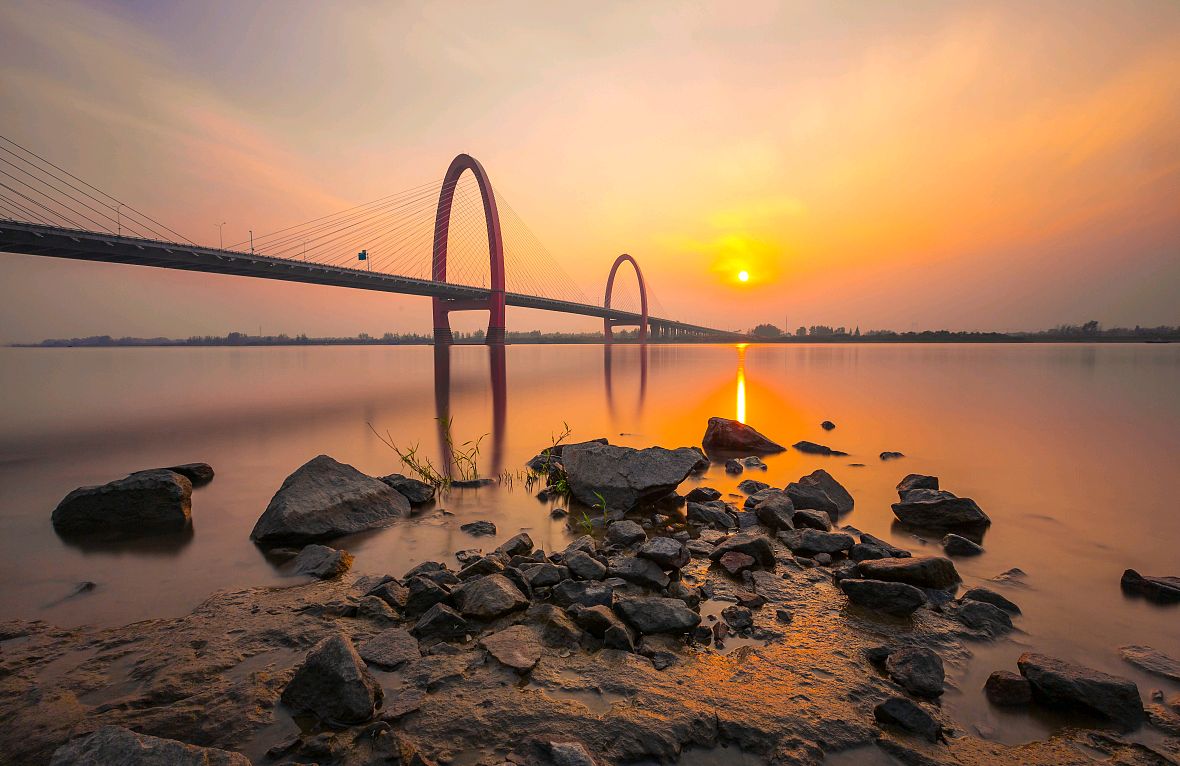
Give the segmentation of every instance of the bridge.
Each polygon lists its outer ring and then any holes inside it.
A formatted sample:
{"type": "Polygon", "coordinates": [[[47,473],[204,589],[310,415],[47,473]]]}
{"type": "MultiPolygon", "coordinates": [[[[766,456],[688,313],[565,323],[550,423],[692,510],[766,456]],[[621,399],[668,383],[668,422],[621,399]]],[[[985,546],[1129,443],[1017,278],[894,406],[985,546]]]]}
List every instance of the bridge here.
{"type": "Polygon", "coordinates": [[[427,199],[433,206],[434,186],[429,184],[260,237],[228,248],[197,245],[160,223],[0,135],[0,251],[28,255],[204,272],[431,297],[435,343],[453,343],[449,313],[473,310],[490,312],[485,341],[492,346],[506,342],[505,307],[510,306],[602,318],[606,343],[614,340],[613,327],[635,326],[637,341],[742,337],[738,333],[649,314],[649,291],[635,257],[620,254],[610,270],[602,305],[588,301],[571,283],[538,275],[564,273],[517,218],[511,221],[517,249],[508,247],[500,209],[504,205],[479,161],[464,153],[455,157],[439,187],[429,242],[423,235],[420,214],[427,199]],[[472,234],[474,213],[455,217],[455,197],[471,199],[460,181],[468,172],[477,184],[485,228],[490,284],[474,284],[476,269],[460,262],[458,278],[447,278],[458,223],[467,225],[466,238],[482,249],[484,239],[472,234]],[[639,307],[611,306],[617,272],[624,263],[633,267],[639,290],[639,307]],[[528,279],[517,280],[532,290],[508,290],[506,254],[528,279]],[[427,246],[431,252],[429,277],[406,274],[415,257],[421,262],[427,246]],[[382,256],[385,270],[372,271],[372,262],[382,256]],[[357,252],[352,245],[372,243],[357,252]]]}

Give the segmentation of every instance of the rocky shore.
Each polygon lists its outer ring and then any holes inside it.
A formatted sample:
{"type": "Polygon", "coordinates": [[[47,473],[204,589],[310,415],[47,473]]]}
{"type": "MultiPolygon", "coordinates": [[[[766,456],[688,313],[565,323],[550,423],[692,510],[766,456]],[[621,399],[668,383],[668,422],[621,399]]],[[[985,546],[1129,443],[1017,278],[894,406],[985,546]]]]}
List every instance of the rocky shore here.
{"type": "MultiPolygon", "coordinates": [[[[540,551],[526,531],[502,530],[479,520],[463,526],[474,541],[500,541],[396,573],[350,571],[351,555],[323,544],[345,533],[397,522],[435,494],[433,488],[403,476],[373,478],[322,455],[291,474],[260,518],[251,537],[313,580],[296,586],[218,593],[187,616],[106,629],[61,629],[36,621],[0,622],[0,764],[452,764],[459,765],[676,763],[685,753],[709,753],[723,764],[734,748],[768,763],[818,764],[839,753],[858,761],[916,764],[1162,764],[1180,758],[1180,698],[1143,700],[1135,683],[1058,658],[1027,651],[1014,668],[997,668],[982,689],[960,689],[1012,710],[1040,707],[1080,712],[1086,723],[1047,740],[1014,747],[978,738],[942,710],[939,700],[981,642],[1007,641],[1022,619],[1018,599],[1000,576],[990,587],[963,588],[952,557],[973,554],[990,519],[977,503],[940,488],[937,477],[911,474],[900,479],[894,511],[900,522],[944,535],[945,556],[918,556],[840,521],[856,502],[835,477],[821,469],[778,488],[759,478],[742,481],[740,506],[692,477],[715,464],[758,470],[762,456],[784,448],[746,425],[714,417],[698,447],[635,449],[594,442],[553,446],[528,462],[548,496],[568,497],[572,542],[560,550],[540,551]]],[[[190,511],[182,474],[162,469],[121,479],[138,500],[138,520],[157,514],[173,525],[190,511]]],[[[117,516],[119,486],[79,490],[62,502],[73,524],[104,535],[128,528],[117,516]]],[[[1126,646],[1124,657],[1163,674],[1180,672],[1176,661],[1149,647],[1126,646]]],[[[1125,586],[1167,596],[1173,579],[1135,576],[1125,586]]]]}

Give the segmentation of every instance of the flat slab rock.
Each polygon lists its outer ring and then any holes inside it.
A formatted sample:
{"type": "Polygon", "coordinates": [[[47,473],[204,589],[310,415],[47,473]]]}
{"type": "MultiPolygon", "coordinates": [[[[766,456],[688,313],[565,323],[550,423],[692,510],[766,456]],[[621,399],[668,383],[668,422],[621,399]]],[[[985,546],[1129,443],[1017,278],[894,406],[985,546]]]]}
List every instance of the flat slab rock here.
{"type": "Polygon", "coordinates": [[[515,625],[480,639],[480,644],[499,662],[517,671],[524,672],[532,670],[542,656],[542,644],[536,633],[526,625],[515,625]]]}
{"type": "Polygon", "coordinates": [[[421,657],[418,640],[402,627],[390,627],[360,645],[357,653],[366,663],[385,669],[393,669],[407,662],[421,657]]]}
{"type": "Polygon", "coordinates": [[[301,466],[284,481],[257,522],[251,534],[251,539],[260,544],[280,544],[298,542],[312,542],[386,525],[392,521],[410,515],[410,505],[405,496],[379,479],[367,475],[326,455],[320,455],[301,466]]]}
{"type": "Polygon", "coordinates": [[[1119,653],[1124,660],[1150,673],[1175,681],[1180,682],[1180,661],[1147,646],[1134,645],[1120,646],[1119,653]]]}
{"type": "Polygon", "coordinates": [[[1042,654],[1024,653],[1018,660],[1019,671],[1032,685],[1034,697],[1048,704],[1060,707],[1075,707],[1089,710],[1127,728],[1137,725],[1145,716],[1137,686],[1129,680],[1042,654]]]}
{"type": "Polygon", "coordinates": [[[119,726],[103,726],[93,733],[81,736],[60,747],[53,756],[49,766],[113,766],[117,764],[129,766],[250,766],[250,760],[242,754],[213,748],[198,747],[177,741],[140,734],[119,726]]]}

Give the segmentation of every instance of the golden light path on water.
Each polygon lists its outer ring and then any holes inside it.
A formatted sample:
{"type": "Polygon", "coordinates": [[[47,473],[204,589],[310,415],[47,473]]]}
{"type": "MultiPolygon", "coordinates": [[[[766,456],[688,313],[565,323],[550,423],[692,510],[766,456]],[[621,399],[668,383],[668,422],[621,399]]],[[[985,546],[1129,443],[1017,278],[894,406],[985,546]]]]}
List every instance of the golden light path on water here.
{"type": "Polygon", "coordinates": [[[737,374],[736,399],[736,419],[742,423],[746,423],[746,392],[745,369],[745,357],[747,344],[737,344],[738,357],[737,374]]]}

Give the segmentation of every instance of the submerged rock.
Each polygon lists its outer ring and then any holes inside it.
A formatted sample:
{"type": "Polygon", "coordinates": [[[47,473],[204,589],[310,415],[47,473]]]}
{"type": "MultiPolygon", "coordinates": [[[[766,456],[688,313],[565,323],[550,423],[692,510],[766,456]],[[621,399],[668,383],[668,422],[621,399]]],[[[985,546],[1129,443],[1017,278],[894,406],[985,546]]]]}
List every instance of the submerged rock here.
{"type": "Polygon", "coordinates": [[[905,583],[919,587],[941,589],[956,585],[960,580],[953,563],[944,557],[930,556],[926,557],[894,558],[861,561],[858,567],[864,578],[905,583]]]}
{"type": "Polygon", "coordinates": [[[791,445],[794,449],[807,454],[814,454],[832,456],[847,456],[846,452],[832,449],[828,446],[804,440],[791,445]]]}
{"type": "Polygon", "coordinates": [[[493,536],[497,534],[497,528],[495,524],[489,521],[483,520],[479,520],[473,522],[462,524],[459,530],[473,536],[493,536]]]}
{"type": "Polygon", "coordinates": [[[702,439],[702,446],[707,453],[722,452],[740,452],[746,454],[769,454],[783,452],[785,448],[769,439],[753,428],[736,420],[717,417],[713,417],[709,419],[705,434],[702,439]]]}
{"type": "Polygon", "coordinates": [[[851,602],[860,606],[881,611],[896,616],[908,616],[927,603],[922,589],[903,583],[874,580],[842,579],[837,585],[848,597],[851,602]]]}
{"type": "Polygon", "coordinates": [[[738,490],[748,495],[752,495],[765,489],[769,488],[769,484],[753,479],[746,479],[738,483],[738,490]]]}
{"type": "Polygon", "coordinates": [[[990,519],[971,498],[959,498],[947,491],[927,489],[914,489],[907,492],[901,501],[891,506],[896,517],[904,523],[919,527],[935,528],[979,527],[989,525],[990,519]]]}
{"type": "Polygon", "coordinates": [[[281,700],[296,713],[310,713],[325,721],[340,724],[356,724],[370,720],[383,696],[381,687],[365,666],[352,644],[345,636],[337,634],[322,641],[312,649],[282,692],[281,700]]]}
{"type": "Polygon", "coordinates": [[[1012,614],[1020,614],[1021,610],[1015,603],[1002,595],[985,587],[975,587],[965,591],[961,599],[978,601],[990,604],[1012,614]]]}
{"type": "Polygon", "coordinates": [[[1051,706],[1083,708],[1095,713],[1123,727],[1131,728],[1139,724],[1145,715],[1137,687],[1132,681],[1045,655],[1029,652],[1021,655],[1017,663],[1021,673],[1030,682],[1035,699],[1051,706]]]}
{"type": "Polygon", "coordinates": [[[984,551],[983,547],[967,538],[952,533],[946,535],[942,540],[944,552],[953,556],[972,556],[982,554],[984,551]]]}
{"type": "Polygon", "coordinates": [[[685,496],[685,500],[689,502],[709,502],[721,499],[721,492],[712,487],[702,486],[691,489],[685,496]]]}
{"type": "Polygon", "coordinates": [[[954,616],[957,620],[971,628],[982,630],[991,636],[1001,635],[1013,629],[1013,625],[1009,614],[1002,609],[990,603],[965,599],[954,611],[954,616]]]}
{"type": "Polygon", "coordinates": [[[836,428],[836,426],[833,422],[829,420],[825,420],[820,424],[823,429],[828,431],[832,430],[836,428]]]}
{"type": "Polygon", "coordinates": [[[242,754],[214,748],[199,747],[174,740],[140,734],[119,726],[108,725],[73,739],[55,751],[49,766],[180,766],[250,766],[250,760],[242,754]]]}
{"type": "Polygon", "coordinates": [[[562,457],[572,495],[584,505],[593,506],[604,502],[608,510],[631,511],[644,501],[654,500],[674,490],[692,471],[699,458],[698,454],[690,448],[667,449],[660,447],[641,449],[608,445],[590,444],[565,447],[562,457]]]}
{"type": "Polygon", "coordinates": [[[190,526],[192,484],[187,478],[166,468],[139,472],[103,485],[80,487],[67,494],[52,513],[52,523],[58,534],[67,537],[97,536],[130,537],[181,531],[190,526]]]}
{"type": "Polygon", "coordinates": [[[381,477],[380,480],[404,496],[411,505],[421,505],[431,502],[435,497],[435,488],[429,484],[397,473],[381,477]]]}
{"type": "Polygon", "coordinates": [[[1141,575],[1133,569],[1126,569],[1121,578],[1121,586],[1124,591],[1138,594],[1152,600],[1164,603],[1180,602],[1180,577],[1169,576],[1159,577],[1141,575]]]}
{"type": "Polygon", "coordinates": [[[1147,672],[1175,681],[1180,682],[1180,661],[1166,655],[1151,647],[1138,645],[1129,645],[1120,647],[1119,654],[1127,662],[1147,672]]]}
{"type": "Polygon", "coordinates": [[[1023,676],[1009,671],[1001,670],[992,672],[984,684],[984,691],[989,701],[996,705],[1003,706],[1016,706],[1029,704],[1032,698],[1032,691],[1030,683],[1023,676]]]}
{"type": "Polygon", "coordinates": [[[406,497],[380,480],[366,475],[349,465],[343,464],[326,455],[320,455],[304,464],[286,479],[258,520],[251,534],[251,540],[265,545],[298,542],[311,542],[375,528],[409,515],[410,507],[406,497]]]}
{"type": "Polygon", "coordinates": [[[731,458],[725,461],[724,465],[724,469],[726,473],[735,475],[743,473],[744,469],[744,465],[739,460],[731,458]]]}
{"type": "Polygon", "coordinates": [[[312,544],[304,547],[293,559],[293,574],[310,576],[322,579],[330,579],[340,576],[349,569],[353,561],[353,557],[349,552],[317,544],[312,544]]]}

